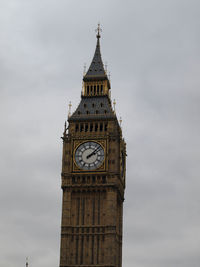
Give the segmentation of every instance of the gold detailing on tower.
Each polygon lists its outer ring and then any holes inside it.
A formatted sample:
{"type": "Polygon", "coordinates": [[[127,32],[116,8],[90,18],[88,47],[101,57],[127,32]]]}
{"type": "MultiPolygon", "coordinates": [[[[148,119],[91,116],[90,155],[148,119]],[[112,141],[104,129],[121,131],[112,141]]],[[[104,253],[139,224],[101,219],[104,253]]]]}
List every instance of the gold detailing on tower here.
{"type": "Polygon", "coordinates": [[[83,95],[86,96],[100,96],[109,95],[108,92],[109,92],[108,81],[106,80],[104,81],[96,81],[84,82],[83,87],[84,87],[83,90],[83,95]]]}

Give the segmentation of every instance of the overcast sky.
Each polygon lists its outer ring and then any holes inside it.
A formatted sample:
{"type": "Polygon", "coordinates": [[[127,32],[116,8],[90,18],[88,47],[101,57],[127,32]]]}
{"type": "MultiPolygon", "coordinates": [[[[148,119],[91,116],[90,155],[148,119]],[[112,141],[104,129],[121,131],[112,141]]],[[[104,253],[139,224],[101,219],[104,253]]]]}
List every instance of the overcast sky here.
{"type": "Polygon", "coordinates": [[[94,53],[96,42],[95,29],[100,21],[102,29],[101,48],[103,61],[108,63],[108,69],[111,73],[112,99],[116,99],[118,117],[122,117],[123,132],[127,143],[127,184],[124,209],[123,267],[200,267],[200,261],[200,128],[199,124],[200,102],[200,0],[195,0],[89,0],[0,0],[0,150],[1,154],[0,163],[1,172],[0,187],[0,267],[25,266],[25,257],[29,257],[30,267],[54,267],[59,265],[60,230],[61,216],[61,170],[62,136],[64,124],[68,111],[68,104],[70,100],[74,111],[80,100],[84,62],[89,66],[94,53]]]}

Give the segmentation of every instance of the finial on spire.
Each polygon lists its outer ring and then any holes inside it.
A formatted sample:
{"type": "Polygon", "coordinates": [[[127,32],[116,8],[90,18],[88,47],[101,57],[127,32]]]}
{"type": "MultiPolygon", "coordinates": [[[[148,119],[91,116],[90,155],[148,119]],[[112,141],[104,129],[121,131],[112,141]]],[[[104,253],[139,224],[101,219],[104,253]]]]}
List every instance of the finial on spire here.
{"type": "Polygon", "coordinates": [[[28,257],[26,257],[26,267],[28,267],[28,257]]]}
{"type": "Polygon", "coordinates": [[[105,71],[107,74],[107,68],[108,66],[107,62],[105,62],[105,71]]]}
{"type": "Polygon", "coordinates": [[[98,39],[101,37],[100,32],[102,32],[102,29],[100,27],[100,23],[98,23],[98,26],[96,30],[95,30],[97,33],[96,38],[97,36],[97,40],[98,39]]]}
{"type": "Polygon", "coordinates": [[[113,105],[114,109],[114,113],[116,113],[116,102],[114,98],[113,105]]]}
{"type": "Polygon", "coordinates": [[[68,119],[71,115],[71,109],[72,105],[70,100],[69,104],[68,115],[68,119]]]}
{"type": "Polygon", "coordinates": [[[84,63],[83,72],[83,76],[85,76],[86,72],[86,63],[84,63]]]}
{"type": "Polygon", "coordinates": [[[119,121],[120,123],[120,128],[122,124],[122,119],[121,116],[119,121]]]}

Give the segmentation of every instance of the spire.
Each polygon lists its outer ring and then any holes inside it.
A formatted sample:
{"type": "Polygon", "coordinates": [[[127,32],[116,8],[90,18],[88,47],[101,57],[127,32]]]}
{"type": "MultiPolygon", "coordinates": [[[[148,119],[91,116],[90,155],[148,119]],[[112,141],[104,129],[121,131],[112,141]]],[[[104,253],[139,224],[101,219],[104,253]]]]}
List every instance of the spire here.
{"type": "Polygon", "coordinates": [[[100,47],[100,39],[101,37],[100,32],[102,31],[100,27],[100,24],[98,24],[98,28],[96,29],[97,35],[96,34],[97,40],[96,49],[90,66],[86,74],[83,79],[84,81],[93,80],[106,80],[108,79],[106,73],[104,69],[104,67],[101,56],[100,47]]]}

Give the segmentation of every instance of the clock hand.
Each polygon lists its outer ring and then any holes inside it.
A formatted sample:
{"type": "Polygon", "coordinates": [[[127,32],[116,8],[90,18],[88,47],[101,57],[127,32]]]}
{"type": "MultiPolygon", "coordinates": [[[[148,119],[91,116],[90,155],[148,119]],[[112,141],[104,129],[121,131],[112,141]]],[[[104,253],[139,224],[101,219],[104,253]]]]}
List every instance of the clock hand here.
{"type": "Polygon", "coordinates": [[[99,150],[99,148],[101,148],[100,144],[99,147],[98,147],[90,154],[86,157],[87,159],[91,157],[91,156],[96,154],[99,150]]]}

